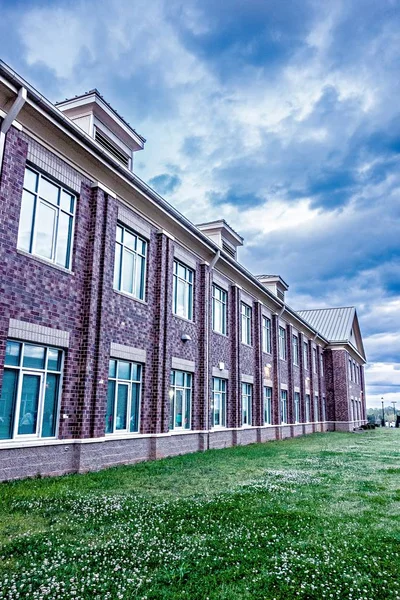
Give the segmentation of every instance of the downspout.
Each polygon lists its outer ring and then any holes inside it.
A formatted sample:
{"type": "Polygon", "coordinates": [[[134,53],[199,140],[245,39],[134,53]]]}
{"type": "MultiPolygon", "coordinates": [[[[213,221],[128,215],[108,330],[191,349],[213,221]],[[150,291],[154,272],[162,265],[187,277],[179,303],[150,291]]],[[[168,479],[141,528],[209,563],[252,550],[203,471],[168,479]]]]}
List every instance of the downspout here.
{"type": "Polygon", "coordinates": [[[13,122],[17,117],[25,103],[27,98],[27,90],[25,87],[21,87],[15,100],[12,106],[3,120],[1,124],[0,131],[0,177],[1,175],[3,161],[5,145],[6,135],[10,128],[13,122]]]}
{"type": "MultiPolygon", "coordinates": [[[[207,394],[205,399],[207,408],[206,415],[206,419],[207,445],[207,449],[209,449],[209,437],[210,433],[209,416],[210,411],[209,408],[209,384],[210,380],[209,365],[209,346],[210,340],[209,321],[209,313],[210,297],[208,293],[206,301],[207,310],[205,312],[205,342],[206,346],[205,350],[206,360],[206,376],[207,394]]],[[[209,266],[209,275],[210,287],[209,291],[211,291],[211,275],[214,268],[220,257],[220,250],[218,249],[209,266]]]]}

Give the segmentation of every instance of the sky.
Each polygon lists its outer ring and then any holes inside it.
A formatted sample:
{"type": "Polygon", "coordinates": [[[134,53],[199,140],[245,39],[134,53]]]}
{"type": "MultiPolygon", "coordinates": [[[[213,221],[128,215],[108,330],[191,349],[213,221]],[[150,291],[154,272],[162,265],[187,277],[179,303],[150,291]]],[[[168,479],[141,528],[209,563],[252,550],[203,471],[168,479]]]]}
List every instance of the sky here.
{"type": "Polygon", "coordinates": [[[246,240],[238,258],[252,273],[278,273],[290,285],[286,302],[295,309],[356,305],[367,355],[367,407],[379,406],[382,395],[386,404],[400,397],[400,0],[224,0],[48,0],[0,0],[0,57],[54,102],[95,88],[147,139],[145,150],[136,155],[134,171],[195,223],[225,218],[246,240]]]}

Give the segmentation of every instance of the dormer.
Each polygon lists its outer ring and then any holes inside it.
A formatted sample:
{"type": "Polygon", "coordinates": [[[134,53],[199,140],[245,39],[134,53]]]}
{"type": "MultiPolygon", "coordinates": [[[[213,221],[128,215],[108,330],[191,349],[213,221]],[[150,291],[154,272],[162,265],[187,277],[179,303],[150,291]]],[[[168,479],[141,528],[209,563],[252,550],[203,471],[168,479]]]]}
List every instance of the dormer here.
{"type": "Polygon", "coordinates": [[[236,260],[237,258],[237,249],[239,246],[243,246],[243,238],[228,225],[224,219],[206,223],[198,224],[197,228],[229,255],[236,260]]]}
{"type": "Polygon", "coordinates": [[[132,171],[133,167],[133,156],[135,152],[143,149],[146,140],[135,131],[103,98],[96,89],[83,95],[57,103],[56,107],[67,116],[86,133],[100,144],[113,158],[132,171]]]}
{"type": "Polygon", "coordinates": [[[281,300],[284,302],[285,300],[285,293],[288,289],[289,286],[286,283],[279,275],[258,275],[257,278],[265,287],[281,300]]]}

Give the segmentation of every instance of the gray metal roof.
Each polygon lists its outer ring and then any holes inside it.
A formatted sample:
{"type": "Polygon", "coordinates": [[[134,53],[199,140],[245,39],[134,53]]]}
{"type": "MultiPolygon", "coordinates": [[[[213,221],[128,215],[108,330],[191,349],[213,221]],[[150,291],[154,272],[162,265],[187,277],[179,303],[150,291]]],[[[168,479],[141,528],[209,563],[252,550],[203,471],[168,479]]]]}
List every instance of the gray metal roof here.
{"type": "Polygon", "coordinates": [[[334,308],[307,310],[297,311],[297,314],[311,325],[315,329],[331,342],[345,341],[349,341],[355,315],[355,307],[342,307],[338,308],[334,308]]]}

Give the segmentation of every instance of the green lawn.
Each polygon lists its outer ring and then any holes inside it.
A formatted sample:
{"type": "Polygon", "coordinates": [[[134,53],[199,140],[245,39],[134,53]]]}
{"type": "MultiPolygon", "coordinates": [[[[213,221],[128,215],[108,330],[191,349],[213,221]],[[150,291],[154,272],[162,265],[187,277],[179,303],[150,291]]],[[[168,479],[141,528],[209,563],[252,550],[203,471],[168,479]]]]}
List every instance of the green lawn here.
{"type": "Polygon", "coordinates": [[[277,442],[195,454],[90,474],[0,484],[0,599],[50,599],[183,599],[196,600],[277,599],[325,599],[379,600],[400,599],[400,430],[391,429],[352,434],[320,434],[277,442]]]}

